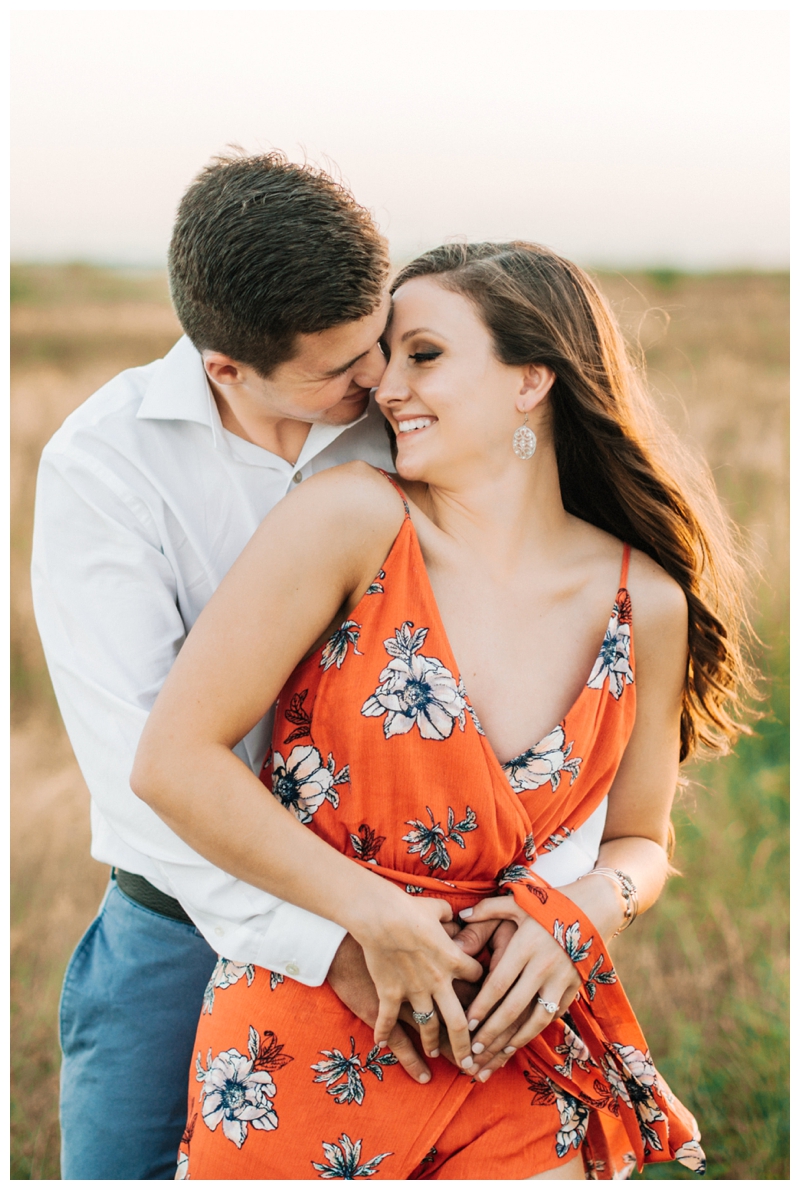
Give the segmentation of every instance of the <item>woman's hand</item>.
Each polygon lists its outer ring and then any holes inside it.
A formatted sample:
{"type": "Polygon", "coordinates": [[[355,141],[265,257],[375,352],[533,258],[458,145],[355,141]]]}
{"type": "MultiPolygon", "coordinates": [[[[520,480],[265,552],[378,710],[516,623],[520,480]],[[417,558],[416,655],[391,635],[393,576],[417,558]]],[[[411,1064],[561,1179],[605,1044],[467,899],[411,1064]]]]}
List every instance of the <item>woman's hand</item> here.
{"type": "Polygon", "coordinates": [[[363,947],[366,964],[375,985],[379,1001],[375,1032],[376,1043],[385,1044],[397,1021],[403,1003],[407,1001],[415,1013],[432,1013],[430,1021],[419,1025],[423,1049],[430,1058],[439,1054],[440,1017],[446,1028],[455,1062],[466,1070],[474,1065],[466,1016],[453,986],[455,980],[477,981],[484,975],[481,965],[452,941],[442,924],[452,920],[452,909],[446,901],[438,898],[413,899],[388,887],[388,905],[383,899],[362,929],[355,925],[349,929],[363,947]]]}
{"type": "Polygon", "coordinates": [[[485,1022],[474,1035],[472,1049],[480,1058],[481,1073],[477,1076],[484,1082],[494,1068],[504,1064],[515,1050],[531,1041],[556,1017],[567,1009],[581,986],[580,976],[563,949],[543,927],[518,906],[511,896],[485,899],[471,910],[464,911],[471,923],[493,918],[513,923],[516,927],[513,935],[504,937],[502,953],[492,966],[480,992],[468,1009],[469,1024],[474,1029],[481,1021],[485,1022]],[[538,1002],[538,998],[558,1006],[556,1012],[549,1012],[538,1002]]]}

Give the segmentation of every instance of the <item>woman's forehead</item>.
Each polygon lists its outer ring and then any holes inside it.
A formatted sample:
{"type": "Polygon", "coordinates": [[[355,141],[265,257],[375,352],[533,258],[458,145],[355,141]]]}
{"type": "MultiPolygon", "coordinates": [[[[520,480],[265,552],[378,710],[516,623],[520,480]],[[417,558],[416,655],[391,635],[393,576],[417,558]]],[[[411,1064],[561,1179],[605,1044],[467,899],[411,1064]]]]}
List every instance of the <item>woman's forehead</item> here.
{"type": "Polygon", "coordinates": [[[476,322],[480,322],[472,302],[462,294],[445,287],[434,277],[411,278],[395,291],[385,333],[405,335],[414,330],[445,334],[452,334],[460,328],[473,329],[476,322]]]}

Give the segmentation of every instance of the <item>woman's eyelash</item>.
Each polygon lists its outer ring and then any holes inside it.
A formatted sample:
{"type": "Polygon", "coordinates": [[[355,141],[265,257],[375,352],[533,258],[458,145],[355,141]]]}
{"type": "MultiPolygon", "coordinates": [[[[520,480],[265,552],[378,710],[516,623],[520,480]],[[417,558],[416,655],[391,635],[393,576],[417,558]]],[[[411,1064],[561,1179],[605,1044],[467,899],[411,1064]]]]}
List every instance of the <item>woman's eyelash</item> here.
{"type": "Polygon", "coordinates": [[[412,354],[408,357],[416,362],[421,362],[430,361],[439,357],[442,353],[438,351],[418,352],[412,354]]]}

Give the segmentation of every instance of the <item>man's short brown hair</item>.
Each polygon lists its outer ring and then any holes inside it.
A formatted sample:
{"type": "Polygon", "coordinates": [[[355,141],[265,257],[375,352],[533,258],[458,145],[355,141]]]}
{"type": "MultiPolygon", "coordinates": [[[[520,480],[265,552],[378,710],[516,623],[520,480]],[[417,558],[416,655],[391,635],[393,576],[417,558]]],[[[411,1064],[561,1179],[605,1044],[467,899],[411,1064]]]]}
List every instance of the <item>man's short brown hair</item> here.
{"type": "Polygon", "coordinates": [[[169,271],[172,300],[184,330],[197,348],[219,351],[252,368],[265,377],[294,354],[297,335],[322,331],[370,315],[380,303],[389,268],[387,246],[367,210],[359,206],[346,188],[320,169],[291,163],[280,152],[252,156],[235,153],[214,158],[192,183],[180,203],[169,249],[169,271]]]}

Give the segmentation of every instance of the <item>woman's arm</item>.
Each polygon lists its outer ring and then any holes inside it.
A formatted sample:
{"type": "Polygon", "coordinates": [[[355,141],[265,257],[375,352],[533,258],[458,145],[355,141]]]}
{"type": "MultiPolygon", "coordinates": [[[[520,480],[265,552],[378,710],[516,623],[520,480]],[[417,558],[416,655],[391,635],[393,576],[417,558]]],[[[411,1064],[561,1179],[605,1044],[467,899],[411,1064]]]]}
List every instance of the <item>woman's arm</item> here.
{"type": "MultiPolygon", "coordinates": [[[[637,552],[632,558],[630,585],[634,616],[637,711],[634,729],[609,794],[608,813],[597,866],[619,869],[631,878],[637,889],[640,913],[650,907],[661,893],[669,870],[667,851],[669,816],[678,776],[680,716],[688,653],[688,611],[682,590],[653,561],[637,552]]],[[[508,896],[483,901],[470,916],[470,922],[496,917],[516,923],[517,929],[468,1012],[469,1018],[485,1022],[473,1039],[482,1049],[478,1064],[492,1071],[508,1059],[502,1052],[505,1046],[518,1047],[535,1037],[553,1018],[535,1003],[537,995],[566,1009],[581,984],[574,967],[560,946],[508,896]],[[492,1007],[505,995],[502,1005],[491,1014],[492,1007]]],[[[626,905],[619,887],[601,875],[583,878],[558,890],[579,906],[608,941],[624,922],[626,905]]]]}
{"type": "Polygon", "coordinates": [[[181,837],[220,868],[279,897],[341,924],[361,944],[381,1000],[375,1040],[386,1040],[402,1001],[437,1002],[450,1029],[454,1049],[462,1058],[470,1053],[465,1018],[452,988],[453,978],[478,979],[481,968],[444,933],[439,921],[452,915],[445,901],[413,901],[401,891],[330,847],[277,802],[231,750],[265,714],[299,660],[312,648],[336,617],[352,608],[382,565],[402,521],[402,507],[391,487],[367,465],[355,463],[324,472],[303,484],[271,512],[216,592],[189,635],[161,691],[143,733],[131,778],[132,787],[181,837]]]}

